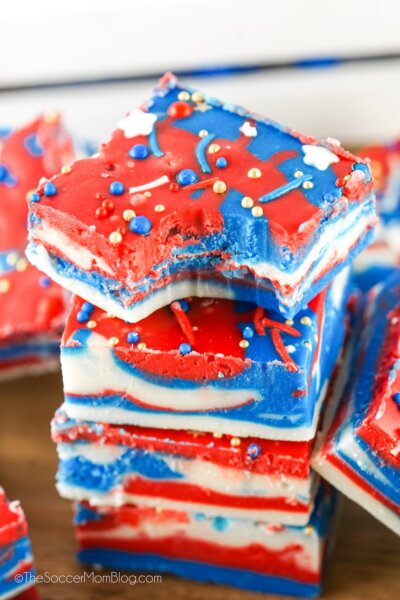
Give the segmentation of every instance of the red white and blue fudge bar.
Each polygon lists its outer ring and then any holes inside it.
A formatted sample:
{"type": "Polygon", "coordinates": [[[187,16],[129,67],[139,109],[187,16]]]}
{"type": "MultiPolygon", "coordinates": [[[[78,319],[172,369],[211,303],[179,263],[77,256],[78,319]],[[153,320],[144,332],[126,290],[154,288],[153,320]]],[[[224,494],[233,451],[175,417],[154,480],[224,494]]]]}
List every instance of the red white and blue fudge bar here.
{"type": "Polygon", "coordinates": [[[230,585],[249,590],[306,597],[314,597],[320,593],[324,559],[334,514],[335,492],[327,485],[319,489],[314,510],[309,523],[304,527],[286,526],[225,517],[207,517],[201,513],[160,509],[141,506],[127,505],[119,508],[101,507],[94,508],[84,504],[77,504],[75,519],[79,550],[78,559],[83,563],[112,568],[171,573],[184,578],[230,585]]]}
{"type": "Polygon", "coordinates": [[[0,379],[27,373],[50,370],[59,366],[59,342],[66,310],[65,294],[57,284],[53,283],[27,262],[24,255],[26,243],[28,211],[26,197],[37,185],[41,177],[49,177],[61,168],[63,162],[72,159],[72,146],[70,138],[62,127],[58,115],[50,114],[38,118],[29,124],[14,131],[0,129],[0,379]]]}
{"type": "Polygon", "coordinates": [[[52,422],[52,436],[57,445],[60,462],[57,477],[59,494],[68,499],[85,501],[94,506],[120,506],[124,504],[139,504],[194,512],[198,511],[213,516],[235,517],[299,525],[308,524],[319,477],[310,469],[312,442],[295,442],[269,441],[256,438],[240,438],[229,435],[154,429],[70,420],[60,408],[52,422]]]}
{"type": "Polygon", "coordinates": [[[400,534],[400,334],[400,270],[370,291],[362,322],[362,336],[359,344],[355,344],[354,357],[343,399],[331,426],[319,442],[313,461],[314,467],[321,475],[346,495],[360,504],[395,532],[400,534]]]}
{"type": "Polygon", "coordinates": [[[120,121],[109,142],[101,146],[99,154],[89,159],[77,161],[67,170],[41,185],[31,198],[30,241],[28,253],[31,262],[74,293],[129,322],[137,322],[174,300],[192,295],[250,301],[291,318],[324,288],[370,242],[376,219],[373,186],[368,163],[343,150],[335,140],[319,141],[184,86],[171,75],[165,75],[152,97],[139,108],[135,108],[120,121]]]}
{"type": "Polygon", "coordinates": [[[355,268],[356,282],[364,291],[369,289],[392,273],[394,269],[400,267],[400,138],[392,142],[382,145],[364,148],[359,152],[361,156],[370,157],[377,199],[377,209],[380,219],[376,231],[376,240],[355,260],[355,268]]]}
{"type": "Polygon", "coordinates": [[[35,583],[35,574],[32,555],[29,541],[25,516],[18,502],[9,502],[6,498],[4,491],[0,486],[0,600],[5,600],[11,598],[18,598],[28,600],[34,600],[38,599],[35,589],[31,589],[35,583]]]}
{"type": "Polygon", "coordinates": [[[108,423],[132,424],[144,427],[187,430],[192,429],[206,432],[296,441],[310,440],[314,437],[320,410],[332,370],[341,348],[346,328],[346,308],[349,285],[348,273],[346,269],[301,312],[291,321],[250,303],[227,300],[192,298],[174,302],[134,325],[118,319],[75,296],[66,324],[61,349],[66,413],[70,418],[108,423]]]}

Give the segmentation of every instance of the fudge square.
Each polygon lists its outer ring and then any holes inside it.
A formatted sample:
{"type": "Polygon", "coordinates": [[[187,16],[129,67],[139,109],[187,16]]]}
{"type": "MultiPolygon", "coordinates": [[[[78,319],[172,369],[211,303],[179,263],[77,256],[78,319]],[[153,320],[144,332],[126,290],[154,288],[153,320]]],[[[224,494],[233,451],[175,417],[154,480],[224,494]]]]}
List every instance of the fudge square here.
{"type": "Polygon", "coordinates": [[[112,506],[116,507],[126,504],[140,504],[176,510],[198,511],[208,515],[243,518],[296,525],[306,525],[310,517],[319,477],[310,468],[311,453],[313,442],[294,442],[274,441],[192,431],[178,431],[70,420],[61,408],[52,421],[52,440],[56,442],[60,461],[57,476],[57,488],[61,496],[73,500],[87,501],[91,505],[112,506]]]}
{"type": "Polygon", "coordinates": [[[323,568],[332,540],[331,534],[335,521],[335,491],[325,484],[318,492],[313,513],[306,527],[285,526],[246,519],[228,518],[224,516],[208,517],[201,513],[160,509],[142,506],[128,505],[119,508],[101,507],[91,507],[84,503],[77,505],[75,518],[78,543],[78,560],[86,564],[116,569],[171,573],[183,578],[228,585],[250,590],[304,597],[314,597],[320,593],[323,568]]]}
{"type": "Polygon", "coordinates": [[[335,139],[321,142],[232,105],[187,88],[171,75],[165,75],[152,97],[143,106],[134,109],[120,121],[109,142],[101,146],[99,154],[76,162],[49,182],[43,182],[31,197],[30,241],[27,253],[31,262],[72,292],[127,321],[136,322],[174,300],[192,295],[250,301],[291,318],[313,298],[370,242],[376,219],[373,187],[368,160],[362,160],[343,150],[335,139]]]}
{"type": "Polygon", "coordinates": [[[314,468],[326,479],[350,498],[361,505],[383,523],[400,535],[400,364],[400,270],[370,291],[362,322],[362,333],[360,342],[354,344],[352,360],[349,367],[348,382],[341,391],[343,398],[332,424],[318,442],[313,461],[314,468]]]}
{"type": "Polygon", "coordinates": [[[71,160],[73,153],[72,141],[62,126],[58,114],[45,114],[15,131],[1,130],[0,149],[0,379],[27,373],[47,371],[59,367],[59,342],[66,311],[65,293],[59,286],[28,263],[24,255],[26,245],[28,212],[26,194],[30,195],[42,176],[48,176],[61,168],[64,161],[71,160]]]}
{"type": "Polygon", "coordinates": [[[70,418],[156,428],[194,430],[248,437],[302,441],[314,438],[320,410],[332,370],[340,352],[346,329],[346,308],[349,289],[349,273],[347,268],[297,316],[290,320],[249,303],[222,299],[192,298],[173,302],[133,326],[75,296],[62,338],[61,351],[66,413],[70,418]]]}

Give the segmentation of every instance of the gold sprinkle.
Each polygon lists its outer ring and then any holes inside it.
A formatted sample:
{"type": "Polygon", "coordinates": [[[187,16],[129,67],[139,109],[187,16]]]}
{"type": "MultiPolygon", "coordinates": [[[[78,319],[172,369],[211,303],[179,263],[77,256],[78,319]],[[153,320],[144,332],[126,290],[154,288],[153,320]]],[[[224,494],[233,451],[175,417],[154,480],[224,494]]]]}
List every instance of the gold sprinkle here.
{"type": "Polygon", "coordinates": [[[262,174],[260,169],[256,168],[251,168],[248,172],[248,177],[253,179],[260,178],[262,174]]]}
{"type": "Polygon", "coordinates": [[[130,222],[136,215],[135,211],[131,209],[127,209],[123,211],[123,220],[127,222],[130,222]]]}
{"type": "Polygon", "coordinates": [[[119,338],[114,336],[110,338],[109,337],[108,344],[112,346],[116,346],[119,342],[119,338]]]}
{"type": "Polygon", "coordinates": [[[304,325],[311,325],[312,322],[310,318],[311,317],[305,316],[300,319],[300,323],[304,325]]]}
{"type": "Polygon", "coordinates": [[[230,441],[230,445],[233,446],[240,446],[241,444],[241,439],[237,437],[232,437],[230,441]]]}
{"type": "Polygon", "coordinates": [[[18,260],[19,256],[17,252],[10,252],[7,256],[6,260],[7,264],[11,266],[15,266],[18,260]]]}
{"type": "Polygon", "coordinates": [[[144,191],[144,196],[147,197],[151,197],[151,192],[147,191],[145,193],[144,191]]]}
{"type": "Polygon", "coordinates": [[[302,185],[303,189],[312,189],[314,186],[314,184],[310,181],[305,181],[302,185]]]}
{"type": "Polygon", "coordinates": [[[92,329],[93,329],[97,326],[97,322],[94,320],[89,320],[86,324],[87,328],[92,329]]]}
{"type": "Polygon", "coordinates": [[[64,174],[68,174],[72,172],[72,167],[69,165],[64,165],[61,170],[61,173],[64,174]]]}
{"type": "Polygon", "coordinates": [[[107,312],[106,314],[107,318],[113,319],[116,318],[114,314],[110,312],[107,312]]]}
{"type": "Polygon", "coordinates": [[[351,175],[349,174],[343,177],[344,181],[349,181],[351,179],[351,175]]]}
{"type": "Polygon", "coordinates": [[[250,345],[249,344],[248,340],[243,339],[239,342],[239,346],[242,348],[246,348],[250,345]]]}
{"type": "Polygon", "coordinates": [[[11,286],[10,282],[9,280],[4,278],[5,279],[0,279],[0,293],[3,293],[1,294],[8,292],[11,286]]]}
{"type": "Polygon", "coordinates": [[[21,272],[25,271],[28,267],[28,261],[24,258],[19,258],[16,262],[15,267],[17,271],[21,272]]]}
{"type": "Polygon", "coordinates": [[[242,198],[241,204],[243,208],[252,208],[254,204],[253,198],[246,196],[242,198]]]}
{"type": "Polygon", "coordinates": [[[217,144],[211,144],[208,149],[208,153],[211,154],[217,153],[220,150],[220,146],[217,144]]]}
{"type": "Polygon", "coordinates": [[[200,138],[203,138],[207,136],[209,132],[208,131],[203,129],[204,130],[200,130],[199,135],[200,138]]]}
{"type": "Polygon", "coordinates": [[[297,178],[301,177],[305,174],[302,171],[298,170],[294,173],[294,177],[297,178]]]}
{"type": "Polygon", "coordinates": [[[224,181],[218,180],[220,181],[216,181],[213,185],[213,191],[217,194],[222,194],[226,192],[227,188],[227,187],[224,181]]]}
{"type": "Polygon", "coordinates": [[[141,343],[137,344],[137,349],[141,351],[145,349],[146,349],[147,346],[145,342],[139,342],[141,343]]]}
{"type": "Polygon", "coordinates": [[[165,210],[165,206],[161,204],[159,204],[154,207],[155,212],[160,213],[164,211],[165,210]]]}
{"type": "Polygon", "coordinates": [[[53,124],[57,122],[59,118],[59,113],[58,113],[54,111],[48,111],[43,115],[43,119],[45,123],[49,124],[53,124]]]}
{"type": "Polygon", "coordinates": [[[223,434],[221,433],[214,432],[213,435],[214,438],[219,439],[223,437],[223,434]]]}
{"type": "Polygon", "coordinates": [[[294,324],[294,321],[291,319],[286,319],[285,324],[290,325],[290,326],[294,324]]]}
{"type": "Polygon", "coordinates": [[[258,206],[252,208],[252,215],[255,217],[261,217],[263,215],[263,211],[262,207],[258,206]]]}
{"type": "Polygon", "coordinates": [[[122,241],[122,237],[121,233],[117,231],[114,231],[110,233],[109,237],[109,241],[113,244],[118,244],[122,241]]]}
{"type": "Polygon", "coordinates": [[[191,96],[191,100],[195,103],[201,103],[204,101],[204,97],[202,93],[198,91],[195,91],[191,96]]]}
{"type": "Polygon", "coordinates": [[[314,527],[310,525],[307,525],[304,530],[306,535],[312,535],[314,532],[314,527]]]}
{"type": "Polygon", "coordinates": [[[312,344],[308,341],[304,341],[303,344],[306,348],[311,350],[312,348],[312,344]]]}
{"type": "Polygon", "coordinates": [[[190,99],[190,94],[186,91],[180,91],[178,95],[178,100],[183,101],[189,101],[190,99]]]}

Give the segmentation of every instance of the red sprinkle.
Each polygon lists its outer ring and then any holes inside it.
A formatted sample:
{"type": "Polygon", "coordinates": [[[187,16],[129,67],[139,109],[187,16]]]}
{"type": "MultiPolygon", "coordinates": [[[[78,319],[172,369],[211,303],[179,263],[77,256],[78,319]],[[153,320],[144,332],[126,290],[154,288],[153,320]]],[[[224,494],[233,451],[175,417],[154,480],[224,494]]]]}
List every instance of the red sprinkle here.
{"type": "Polygon", "coordinates": [[[178,192],[180,188],[179,184],[175,182],[171,182],[169,186],[169,190],[172,192],[178,192]]]}
{"type": "Polygon", "coordinates": [[[271,338],[277,353],[284,362],[288,371],[297,372],[299,369],[298,365],[292,359],[287,351],[285,346],[283,343],[280,333],[277,329],[273,329],[269,332],[271,333],[271,338]]]}
{"type": "Polygon", "coordinates": [[[173,102],[169,107],[167,111],[168,115],[173,118],[183,118],[187,117],[191,115],[193,111],[193,107],[186,102],[182,101],[173,102]]]}
{"type": "Polygon", "coordinates": [[[107,217],[108,216],[108,212],[107,211],[104,207],[98,207],[96,210],[95,214],[96,218],[101,219],[103,219],[107,217]]]}
{"type": "Polygon", "coordinates": [[[180,303],[178,301],[174,301],[171,305],[171,309],[173,312],[181,328],[183,333],[186,335],[187,339],[191,346],[193,346],[195,342],[195,338],[191,323],[185,312],[182,308],[180,303]]]}
{"type": "Polygon", "coordinates": [[[262,323],[264,327],[274,328],[286,333],[295,337],[300,337],[300,332],[296,329],[290,326],[285,323],[283,323],[273,320],[267,318],[263,318],[262,323]]]}
{"type": "Polygon", "coordinates": [[[255,309],[254,318],[254,323],[256,331],[258,335],[265,335],[265,331],[264,327],[263,322],[264,309],[262,307],[258,307],[255,309]]]}
{"type": "Polygon", "coordinates": [[[114,203],[113,201],[109,199],[105,199],[102,203],[102,207],[109,213],[113,211],[114,209],[114,203]]]}
{"type": "Polygon", "coordinates": [[[210,179],[201,181],[185,186],[185,190],[189,190],[201,189],[213,186],[214,183],[219,180],[218,176],[210,179]]]}

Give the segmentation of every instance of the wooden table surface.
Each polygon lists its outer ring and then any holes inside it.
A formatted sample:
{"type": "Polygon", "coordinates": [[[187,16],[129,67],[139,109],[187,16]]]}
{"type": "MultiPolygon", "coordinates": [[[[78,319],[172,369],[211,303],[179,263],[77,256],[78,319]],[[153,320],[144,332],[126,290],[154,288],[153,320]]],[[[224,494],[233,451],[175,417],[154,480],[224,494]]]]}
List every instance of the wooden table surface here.
{"type": "MultiPolygon", "coordinates": [[[[60,375],[47,376],[17,380],[0,384],[0,482],[10,498],[20,499],[27,515],[38,574],[58,576],[83,573],[83,569],[74,561],[74,543],[70,503],[59,498],[54,488],[54,477],[57,461],[55,449],[49,437],[49,421],[62,400],[60,375]]],[[[341,519],[336,547],[328,570],[323,598],[327,600],[400,600],[400,539],[359,507],[347,501],[341,519]]],[[[42,600],[96,600],[113,599],[124,600],[129,598],[159,600],[225,600],[229,594],[229,600],[252,600],[263,597],[272,599],[276,596],[262,596],[228,588],[183,581],[163,575],[161,583],[129,585],[88,582],[81,584],[48,583],[40,586],[42,600]]]]}

